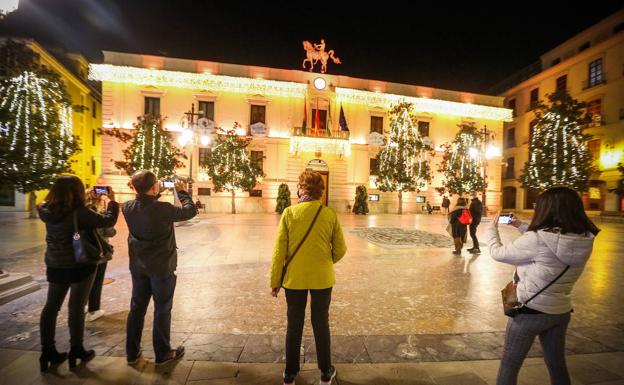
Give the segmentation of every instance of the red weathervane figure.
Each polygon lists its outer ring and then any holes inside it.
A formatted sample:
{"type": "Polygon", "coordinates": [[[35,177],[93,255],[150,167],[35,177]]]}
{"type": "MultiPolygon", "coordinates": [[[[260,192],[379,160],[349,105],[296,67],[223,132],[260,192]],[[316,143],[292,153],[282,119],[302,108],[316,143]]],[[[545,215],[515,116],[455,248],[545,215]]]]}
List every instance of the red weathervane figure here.
{"type": "Polygon", "coordinates": [[[320,59],[321,63],[321,73],[325,73],[327,69],[327,63],[330,57],[335,64],[342,64],[339,58],[334,56],[334,50],[325,51],[325,43],[324,39],[321,39],[321,43],[317,44],[313,44],[308,41],[303,41],[303,46],[306,51],[307,55],[306,59],[304,59],[302,65],[305,70],[306,68],[306,62],[310,62],[310,66],[309,71],[312,72],[316,64],[320,59]]]}

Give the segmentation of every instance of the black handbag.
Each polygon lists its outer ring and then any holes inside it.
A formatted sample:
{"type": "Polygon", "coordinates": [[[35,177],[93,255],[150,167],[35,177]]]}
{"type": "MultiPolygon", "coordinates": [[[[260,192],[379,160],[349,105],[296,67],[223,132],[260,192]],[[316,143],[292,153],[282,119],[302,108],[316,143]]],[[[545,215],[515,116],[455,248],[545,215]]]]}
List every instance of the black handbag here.
{"type": "Polygon", "coordinates": [[[112,257],[112,247],[108,248],[102,245],[105,243],[95,229],[85,229],[81,230],[78,228],[77,211],[73,211],[73,220],[74,232],[72,240],[75,260],[77,264],[99,264],[109,261],[112,257]]]}
{"type": "Polygon", "coordinates": [[[514,271],[514,279],[507,284],[501,292],[504,312],[505,315],[512,318],[520,314],[522,308],[528,303],[544,291],[562,277],[569,268],[571,266],[566,266],[566,268],[553,280],[538,292],[523,303],[519,302],[517,295],[517,286],[516,281],[517,273],[514,271]]]}

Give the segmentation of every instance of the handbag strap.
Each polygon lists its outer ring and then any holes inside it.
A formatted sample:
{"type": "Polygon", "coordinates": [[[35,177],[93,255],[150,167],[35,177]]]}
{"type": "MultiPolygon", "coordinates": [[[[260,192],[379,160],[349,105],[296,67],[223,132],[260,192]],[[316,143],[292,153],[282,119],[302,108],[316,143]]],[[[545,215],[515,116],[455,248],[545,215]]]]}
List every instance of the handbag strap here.
{"type": "Polygon", "coordinates": [[[78,227],[77,214],[77,210],[74,210],[73,213],[73,221],[74,233],[78,233],[79,231],[78,227]]]}
{"type": "Polygon", "coordinates": [[[292,255],[288,258],[286,260],[283,269],[284,273],[286,269],[291,261],[292,261],[302,245],[308,236],[312,229],[323,207],[322,203],[321,203],[318,210],[317,211],[315,216],[306,233],[302,239],[297,246],[295,250],[292,255]]]}
{"type": "Polygon", "coordinates": [[[536,297],[543,292],[558,280],[561,278],[570,267],[569,264],[558,276],[547,285],[522,304],[523,307],[525,305],[536,297]]]}

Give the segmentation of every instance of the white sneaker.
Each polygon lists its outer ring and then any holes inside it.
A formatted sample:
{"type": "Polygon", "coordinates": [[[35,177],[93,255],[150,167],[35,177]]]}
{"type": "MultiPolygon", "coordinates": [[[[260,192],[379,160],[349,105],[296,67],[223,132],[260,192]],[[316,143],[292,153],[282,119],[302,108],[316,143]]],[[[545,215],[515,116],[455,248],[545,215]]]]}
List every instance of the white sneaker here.
{"type": "Polygon", "coordinates": [[[89,312],[86,314],[86,318],[85,318],[87,322],[91,322],[96,320],[104,316],[105,312],[102,310],[98,310],[94,312],[89,312]]]}

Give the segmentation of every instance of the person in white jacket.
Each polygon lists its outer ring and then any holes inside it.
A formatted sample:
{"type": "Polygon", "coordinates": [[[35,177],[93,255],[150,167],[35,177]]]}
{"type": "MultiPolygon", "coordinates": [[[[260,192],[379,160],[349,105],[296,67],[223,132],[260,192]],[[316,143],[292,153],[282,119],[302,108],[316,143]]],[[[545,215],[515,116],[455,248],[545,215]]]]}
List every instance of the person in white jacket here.
{"type": "Polygon", "coordinates": [[[514,218],[511,224],[523,234],[508,245],[501,244],[498,228],[498,215],[493,221],[486,234],[491,257],[497,261],[517,266],[513,278],[516,283],[518,301],[524,305],[517,316],[509,319],[506,330],[504,349],[496,385],[515,385],[520,368],[536,336],[539,336],[552,384],[559,385],[569,385],[570,381],[565,359],[565,338],[572,311],[571,293],[574,285],[580,276],[592,252],[594,239],[599,230],[587,216],[578,193],[566,187],[555,187],[547,190],[539,196],[531,223],[528,225],[514,218]],[[554,281],[545,291],[538,293],[554,281]]]}

